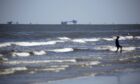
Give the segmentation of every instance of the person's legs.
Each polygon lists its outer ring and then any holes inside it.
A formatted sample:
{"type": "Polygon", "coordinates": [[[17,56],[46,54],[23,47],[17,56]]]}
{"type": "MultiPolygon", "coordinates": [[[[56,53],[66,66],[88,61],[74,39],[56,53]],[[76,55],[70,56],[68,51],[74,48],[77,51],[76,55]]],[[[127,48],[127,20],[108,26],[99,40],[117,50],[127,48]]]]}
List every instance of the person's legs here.
{"type": "Polygon", "coordinates": [[[116,52],[118,52],[119,48],[117,45],[117,49],[116,52]]]}
{"type": "Polygon", "coordinates": [[[122,46],[120,46],[120,52],[122,52],[122,46]]]}

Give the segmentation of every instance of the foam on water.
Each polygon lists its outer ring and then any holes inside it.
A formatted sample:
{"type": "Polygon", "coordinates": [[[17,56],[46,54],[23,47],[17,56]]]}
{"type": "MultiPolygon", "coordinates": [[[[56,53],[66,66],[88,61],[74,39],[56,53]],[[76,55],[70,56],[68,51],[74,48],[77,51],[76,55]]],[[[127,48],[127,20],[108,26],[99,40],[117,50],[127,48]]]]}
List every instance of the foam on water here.
{"type": "Polygon", "coordinates": [[[8,58],[5,58],[3,54],[0,54],[0,61],[8,61],[8,58]]]}
{"type": "MultiPolygon", "coordinates": [[[[66,37],[58,37],[59,40],[55,40],[44,42],[46,41],[41,42],[43,41],[39,42],[10,42],[0,43],[0,48],[5,47],[12,46],[10,45],[24,46],[35,46],[50,45],[54,45],[58,42],[61,42],[62,43],[67,41],[79,43],[94,42],[101,41],[99,40],[113,41],[116,39],[116,36],[112,36],[114,37],[110,37],[98,38],[97,37],[91,38],[77,38],[73,39],[66,37]]],[[[133,36],[127,35],[129,36],[120,36],[120,39],[118,40],[127,40],[136,39],[140,39],[140,36],[133,36]]]]}
{"type": "Polygon", "coordinates": [[[48,51],[59,52],[70,52],[75,50],[72,48],[63,48],[61,49],[56,49],[50,50],[48,51]]]}
{"type": "Polygon", "coordinates": [[[136,50],[136,47],[124,47],[123,50],[128,51],[132,51],[136,50]]]}
{"type": "MultiPolygon", "coordinates": [[[[84,43],[92,41],[90,42],[92,42],[96,41],[94,42],[102,40],[110,41],[114,41],[116,38],[116,36],[114,36],[112,37],[108,38],[110,37],[100,38],[79,38],[71,40],[74,42],[80,43],[84,43]]],[[[129,40],[134,39],[134,36],[129,36],[131,35],[127,36],[120,36],[120,40],[129,40]]],[[[135,38],[139,39],[140,37],[139,36],[135,36],[135,38]]]]}
{"type": "Polygon", "coordinates": [[[55,72],[59,72],[63,70],[64,70],[70,66],[68,65],[54,65],[56,66],[52,66],[40,69],[35,69],[35,71],[44,71],[55,72]]]}
{"type": "Polygon", "coordinates": [[[22,71],[29,70],[25,67],[13,67],[11,68],[5,69],[1,71],[0,70],[0,75],[12,74],[16,72],[17,71],[22,71]]]}
{"type": "MultiPolygon", "coordinates": [[[[117,48],[114,46],[101,46],[99,47],[94,48],[97,50],[105,50],[116,51],[117,48]]],[[[122,50],[124,51],[128,51],[128,52],[136,50],[136,47],[123,47],[122,50]]]]}
{"type": "Polygon", "coordinates": [[[140,36],[135,36],[136,39],[140,39],[140,36]]]}
{"type": "Polygon", "coordinates": [[[93,61],[89,62],[84,62],[76,63],[79,65],[83,67],[90,66],[92,66],[100,64],[102,62],[96,61],[93,61]]]}
{"type": "Polygon", "coordinates": [[[95,42],[100,40],[100,38],[80,38],[79,39],[75,39],[71,40],[74,42],[81,43],[91,42],[95,42]]]}
{"type": "Polygon", "coordinates": [[[104,40],[109,41],[113,41],[115,39],[113,38],[101,38],[104,40]]]}
{"type": "Polygon", "coordinates": [[[75,63],[77,61],[74,59],[68,59],[64,60],[31,60],[29,61],[25,60],[27,61],[22,60],[8,61],[2,63],[15,65],[18,64],[33,64],[46,63],[53,63],[51,62],[57,63],[70,62],[75,63]]]}
{"type": "Polygon", "coordinates": [[[83,38],[82,40],[87,42],[90,41],[99,41],[101,39],[99,38],[90,38],[86,39],[88,38],[83,38]]]}
{"type": "Polygon", "coordinates": [[[55,72],[59,72],[63,70],[65,70],[65,68],[63,67],[58,67],[56,68],[50,68],[38,69],[38,71],[44,71],[55,72]]]}
{"type": "Polygon", "coordinates": [[[120,40],[130,40],[134,38],[133,36],[120,36],[120,40]]]}
{"type": "Polygon", "coordinates": [[[7,42],[5,43],[0,43],[0,49],[2,47],[6,47],[11,46],[11,42],[7,42]]]}
{"type": "Polygon", "coordinates": [[[73,39],[72,41],[74,42],[81,43],[87,43],[82,39],[73,39]]]}
{"type": "Polygon", "coordinates": [[[96,47],[95,50],[105,50],[116,51],[116,47],[112,46],[99,46],[101,47],[96,47]]]}
{"type": "Polygon", "coordinates": [[[140,56],[133,56],[133,58],[140,58],[140,56]]]}
{"type": "Polygon", "coordinates": [[[63,42],[65,41],[57,40],[56,41],[52,41],[44,42],[10,42],[0,43],[0,48],[9,46],[13,45],[22,46],[35,46],[48,45],[53,45],[57,43],[58,42],[63,42]]]}
{"type": "MultiPolygon", "coordinates": [[[[8,58],[2,57],[1,56],[2,61],[8,61],[8,58]]],[[[1,60],[0,59],[0,61],[1,61],[1,60]]]]}
{"type": "Polygon", "coordinates": [[[12,43],[19,46],[35,46],[48,45],[52,45],[56,44],[56,41],[50,41],[46,42],[18,42],[12,43]]]}
{"type": "Polygon", "coordinates": [[[26,57],[30,56],[30,53],[26,52],[12,52],[12,56],[15,56],[13,57],[17,56],[22,57],[26,57]]]}
{"type": "Polygon", "coordinates": [[[88,63],[90,64],[88,65],[97,65],[101,63],[98,61],[93,61],[88,63]]]}
{"type": "Polygon", "coordinates": [[[72,40],[70,38],[66,37],[58,37],[58,39],[63,40],[72,40]]]}
{"type": "Polygon", "coordinates": [[[49,67],[37,68],[32,71],[28,72],[31,74],[35,74],[34,73],[42,71],[41,72],[43,71],[54,72],[59,72],[63,70],[64,70],[70,66],[68,65],[54,65],[53,67],[53,65],[49,67]]]}
{"type": "Polygon", "coordinates": [[[3,57],[3,54],[0,54],[0,57],[3,57]]]}
{"type": "Polygon", "coordinates": [[[36,55],[43,55],[47,54],[45,51],[41,50],[42,51],[33,51],[33,54],[36,55]]]}
{"type": "MultiPolygon", "coordinates": [[[[131,35],[127,36],[120,36],[120,39],[118,40],[130,40],[136,38],[140,38],[138,36],[134,37],[135,36],[129,36],[131,35]]],[[[116,39],[116,36],[114,36],[110,38],[106,37],[107,38],[100,38],[107,41],[112,41],[116,39]]]]}

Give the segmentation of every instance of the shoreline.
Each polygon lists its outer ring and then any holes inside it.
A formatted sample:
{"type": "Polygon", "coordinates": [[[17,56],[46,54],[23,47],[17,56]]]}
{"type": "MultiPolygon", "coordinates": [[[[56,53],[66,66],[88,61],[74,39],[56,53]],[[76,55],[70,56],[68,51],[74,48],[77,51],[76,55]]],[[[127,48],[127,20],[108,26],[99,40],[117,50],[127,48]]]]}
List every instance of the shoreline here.
{"type": "MultiPolygon", "coordinates": [[[[116,75],[103,75],[95,76],[91,75],[93,76],[88,76],[73,78],[58,80],[52,81],[47,82],[49,83],[43,82],[38,84],[139,84],[140,82],[139,77],[140,79],[140,72],[128,72],[130,73],[126,72],[122,74],[120,73],[116,75]]],[[[37,84],[39,83],[34,83],[37,84]]]]}

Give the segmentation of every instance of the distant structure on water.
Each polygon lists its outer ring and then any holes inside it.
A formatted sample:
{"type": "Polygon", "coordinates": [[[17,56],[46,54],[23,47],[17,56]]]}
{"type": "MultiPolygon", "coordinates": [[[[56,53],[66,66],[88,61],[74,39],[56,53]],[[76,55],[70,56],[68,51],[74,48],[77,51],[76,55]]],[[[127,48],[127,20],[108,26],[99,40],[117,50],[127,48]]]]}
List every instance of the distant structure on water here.
{"type": "Polygon", "coordinates": [[[14,24],[12,23],[14,22],[11,21],[7,22],[7,24],[14,24]]]}
{"type": "Polygon", "coordinates": [[[77,24],[77,20],[73,20],[69,21],[62,21],[61,24],[63,25],[67,25],[68,23],[77,24]]]}

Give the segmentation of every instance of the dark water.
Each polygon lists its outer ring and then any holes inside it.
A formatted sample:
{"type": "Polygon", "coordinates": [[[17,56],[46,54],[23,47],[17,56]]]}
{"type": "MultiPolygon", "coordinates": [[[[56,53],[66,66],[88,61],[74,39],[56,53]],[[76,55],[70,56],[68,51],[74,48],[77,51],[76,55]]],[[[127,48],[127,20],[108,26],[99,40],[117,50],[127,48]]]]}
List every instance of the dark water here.
{"type": "Polygon", "coordinates": [[[122,73],[123,72],[131,72],[140,71],[140,45],[140,25],[0,25],[0,80],[0,84],[15,84],[19,83],[28,84],[35,84],[36,82],[40,82],[44,80],[49,81],[57,80],[61,79],[72,78],[82,76],[88,76],[94,74],[98,75],[122,73]],[[120,43],[123,47],[123,53],[116,53],[115,42],[116,36],[120,35],[120,43]]]}

